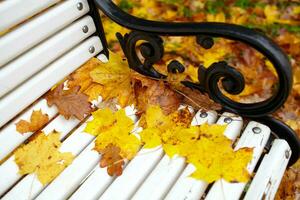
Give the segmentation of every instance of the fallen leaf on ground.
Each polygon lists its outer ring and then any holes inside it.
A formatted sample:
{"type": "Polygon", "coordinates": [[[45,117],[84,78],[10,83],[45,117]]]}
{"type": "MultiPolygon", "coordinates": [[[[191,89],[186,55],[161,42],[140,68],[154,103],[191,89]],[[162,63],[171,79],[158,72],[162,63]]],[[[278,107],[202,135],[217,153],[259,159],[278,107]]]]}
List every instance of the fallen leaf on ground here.
{"type": "Polygon", "coordinates": [[[41,110],[37,110],[39,111],[33,111],[30,118],[30,121],[22,120],[18,121],[16,125],[16,129],[19,133],[34,132],[38,130],[44,126],[44,125],[48,123],[49,119],[48,115],[47,114],[43,114],[41,110]]]}
{"type": "Polygon", "coordinates": [[[67,120],[68,119],[73,116],[80,120],[83,120],[85,116],[89,114],[92,111],[91,104],[88,100],[88,96],[84,94],[79,92],[80,88],[80,86],[76,86],[71,88],[68,90],[63,90],[64,86],[63,84],[58,85],[55,89],[51,91],[46,95],[46,99],[49,106],[56,105],[60,114],[64,116],[67,120]]]}
{"type": "Polygon", "coordinates": [[[68,165],[70,165],[74,157],[71,153],[63,153],[59,151],[61,145],[60,138],[60,134],[55,131],[46,135],[42,132],[38,134],[28,143],[21,146],[14,152],[15,162],[19,168],[19,175],[25,175],[31,173],[36,173],[39,180],[43,185],[46,185],[59,175],[68,165]]]}

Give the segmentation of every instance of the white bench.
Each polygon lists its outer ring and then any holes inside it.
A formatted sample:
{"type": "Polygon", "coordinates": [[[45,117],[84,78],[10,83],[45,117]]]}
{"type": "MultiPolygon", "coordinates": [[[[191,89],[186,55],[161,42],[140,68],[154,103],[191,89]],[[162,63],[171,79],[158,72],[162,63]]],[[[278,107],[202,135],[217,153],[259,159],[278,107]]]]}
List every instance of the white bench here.
{"type": "MultiPolygon", "coordinates": [[[[208,123],[229,124],[224,134],[237,144],[235,148],[248,147],[254,147],[254,156],[247,168],[249,172],[255,174],[250,184],[238,183],[229,183],[223,180],[218,181],[211,185],[188,177],[193,170],[193,166],[185,164],[184,159],[179,157],[171,159],[163,153],[162,149],[153,150],[141,149],[137,157],[127,163],[123,173],[120,177],[111,177],[106,173],[106,169],[98,167],[100,156],[96,151],[92,151],[94,136],[82,133],[86,123],[75,119],[66,120],[63,116],[59,115],[55,107],[48,107],[46,101],[42,96],[46,92],[54,85],[87,61],[92,57],[105,58],[102,42],[96,33],[96,26],[90,14],[90,4],[85,0],[70,0],[66,1],[50,0],[10,0],[0,2],[0,32],[13,28],[12,30],[0,37],[0,161],[6,159],[0,165],[0,199],[14,199],[96,199],[118,200],[127,199],[183,199],[227,199],[273,199],[275,195],[289,160],[291,153],[290,147],[285,140],[275,138],[267,126],[253,121],[247,124],[243,124],[243,119],[229,113],[224,113],[218,118],[216,113],[212,111],[205,113],[198,112],[195,117],[194,124],[208,123]],[[68,167],[53,181],[48,186],[43,186],[33,174],[22,176],[18,175],[18,168],[11,153],[21,144],[34,133],[19,134],[16,130],[15,125],[20,119],[29,120],[32,110],[40,110],[48,115],[51,121],[42,129],[47,134],[54,129],[62,133],[61,138],[63,142],[61,151],[72,152],[76,157],[72,164],[68,167]],[[32,16],[29,21],[20,23],[32,16]]],[[[133,113],[132,107],[127,107],[127,113],[133,113]]]]}

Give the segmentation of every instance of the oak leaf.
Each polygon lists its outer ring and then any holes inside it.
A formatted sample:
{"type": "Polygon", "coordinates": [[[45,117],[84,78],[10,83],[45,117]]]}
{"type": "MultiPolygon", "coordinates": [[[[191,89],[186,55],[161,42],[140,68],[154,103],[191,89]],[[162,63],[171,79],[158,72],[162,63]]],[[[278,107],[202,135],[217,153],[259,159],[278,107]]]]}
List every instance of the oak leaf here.
{"type": "Polygon", "coordinates": [[[103,149],[104,150],[99,151],[102,155],[100,162],[100,167],[105,168],[103,167],[107,167],[107,171],[110,176],[114,176],[114,175],[118,176],[122,175],[123,169],[123,167],[125,163],[123,159],[120,155],[120,148],[115,146],[111,144],[110,144],[103,149]]]}
{"type": "Polygon", "coordinates": [[[47,94],[46,98],[49,106],[56,105],[60,114],[64,116],[67,120],[68,119],[73,116],[80,120],[83,120],[85,116],[86,115],[90,113],[92,111],[91,104],[88,100],[88,96],[84,94],[79,92],[80,88],[80,86],[76,86],[71,88],[68,90],[63,90],[64,86],[65,85],[61,84],[47,94]]]}
{"type": "Polygon", "coordinates": [[[71,153],[66,153],[68,152],[60,153],[59,149],[61,145],[59,133],[55,132],[55,131],[46,135],[42,132],[36,135],[30,142],[19,147],[14,153],[15,161],[19,168],[19,174],[23,175],[31,173],[36,173],[39,180],[43,185],[46,185],[59,175],[68,165],[70,165],[74,157],[71,153]]]}
{"type": "Polygon", "coordinates": [[[48,115],[47,114],[43,114],[41,110],[37,110],[39,111],[33,111],[31,115],[30,120],[29,122],[25,120],[20,120],[20,121],[16,123],[16,129],[19,133],[34,132],[38,130],[44,126],[44,125],[48,123],[49,119],[48,115]]]}

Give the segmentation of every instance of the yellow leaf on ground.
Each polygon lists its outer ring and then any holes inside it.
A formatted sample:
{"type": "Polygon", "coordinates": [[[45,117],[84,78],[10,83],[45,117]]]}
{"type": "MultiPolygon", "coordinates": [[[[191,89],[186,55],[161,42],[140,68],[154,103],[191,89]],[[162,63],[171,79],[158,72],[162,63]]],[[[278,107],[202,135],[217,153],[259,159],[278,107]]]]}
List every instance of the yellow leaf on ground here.
{"type": "Polygon", "coordinates": [[[278,20],[279,14],[280,14],[276,5],[267,5],[266,7],[265,5],[264,11],[264,15],[265,13],[267,23],[272,23],[276,22],[277,18],[278,20]]]}
{"type": "Polygon", "coordinates": [[[34,132],[38,130],[44,126],[49,120],[49,118],[47,114],[43,114],[41,110],[37,110],[39,111],[33,111],[31,115],[30,121],[29,122],[24,120],[20,120],[16,125],[16,129],[19,133],[34,132]]]}
{"type": "Polygon", "coordinates": [[[39,180],[43,185],[45,185],[52,181],[56,177],[69,165],[70,165],[74,157],[71,153],[63,153],[59,151],[61,145],[59,133],[55,132],[50,133],[46,136],[42,131],[28,143],[19,147],[14,154],[15,158],[15,161],[19,168],[19,174],[23,175],[31,173],[36,173],[39,180]]]}

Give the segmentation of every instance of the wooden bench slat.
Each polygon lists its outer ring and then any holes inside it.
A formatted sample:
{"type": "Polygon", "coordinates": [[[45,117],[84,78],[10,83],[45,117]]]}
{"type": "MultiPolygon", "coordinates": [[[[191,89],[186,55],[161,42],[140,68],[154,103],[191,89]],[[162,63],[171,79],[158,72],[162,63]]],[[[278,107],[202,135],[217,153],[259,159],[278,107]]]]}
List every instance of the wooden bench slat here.
{"type": "MultiPolygon", "coordinates": [[[[6,182],[1,182],[0,185],[0,197],[6,191],[22,177],[18,174],[19,170],[14,160],[14,156],[12,156],[1,165],[0,166],[0,179],[6,180],[6,182]]],[[[78,125],[80,121],[76,119],[71,119],[67,120],[62,116],[58,116],[45,127],[41,130],[46,134],[50,133],[54,130],[58,130],[61,134],[61,139],[65,138],[66,135],[74,128],[78,125]]]]}
{"type": "Polygon", "coordinates": [[[7,34],[0,38],[0,66],[2,66],[13,59],[40,42],[85,14],[89,11],[87,0],[76,0],[72,1],[65,1],[44,12],[25,23],[21,25],[11,32],[7,33],[7,34]],[[78,10],[76,6],[77,2],[82,2],[83,6],[83,10],[78,10]]]}
{"type": "MultiPolygon", "coordinates": [[[[44,187],[35,176],[34,174],[30,174],[28,175],[27,175],[12,188],[3,198],[4,199],[15,199],[13,198],[22,199],[28,199],[28,196],[24,195],[25,194],[31,194],[30,199],[34,198],[42,191],[44,187]],[[29,186],[32,185],[32,187],[29,186]]],[[[86,123],[84,123],[62,143],[62,145],[60,149],[61,152],[70,152],[75,156],[76,156],[88,145],[92,142],[94,138],[95,137],[89,134],[84,134],[83,131],[86,125],[86,123]]],[[[14,172],[17,173],[18,171],[14,172]]]]}
{"type": "MultiPolygon", "coordinates": [[[[270,134],[270,129],[266,126],[262,124],[252,121],[247,126],[236,146],[235,151],[241,148],[246,147],[254,148],[253,153],[253,157],[247,167],[248,173],[252,174],[256,165],[262,154],[265,146],[269,138],[270,134]],[[257,133],[254,132],[253,128],[260,128],[261,132],[257,133]]],[[[205,199],[209,200],[220,199],[225,199],[238,200],[240,197],[247,183],[230,183],[225,180],[221,179],[214,183],[213,187],[209,191],[205,199]]]]}
{"type": "Polygon", "coordinates": [[[55,106],[49,107],[48,108],[47,103],[45,99],[41,99],[35,104],[30,107],[27,111],[23,113],[0,130],[0,160],[2,160],[18,146],[22,143],[29,137],[33,134],[33,132],[29,132],[22,134],[18,133],[16,129],[16,123],[22,119],[28,121],[30,120],[31,115],[33,111],[40,110],[43,112],[41,113],[47,114],[50,120],[57,114],[57,110],[55,106]]]}
{"type": "Polygon", "coordinates": [[[27,1],[21,0],[7,0],[9,1],[4,1],[0,2],[0,32],[5,31],[30,17],[38,13],[44,9],[58,2],[59,0],[25,0],[27,1]]]}
{"type": "Polygon", "coordinates": [[[291,150],[288,144],[285,140],[279,139],[275,139],[271,148],[271,149],[267,155],[265,155],[249,188],[245,196],[244,200],[269,199],[274,199],[278,188],[286,168],[291,154],[291,150]]]}
{"type": "Polygon", "coordinates": [[[96,29],[93,20],[89,15],[73,23],[50,38],[30,50],[8,64],[0,68],[0,98],[18,85],[55,60],[59,57],[66,53],[73,47],[81,42],[95,32],[96,29]],[[89,27],[88,28],[88,32],[84,33],[81,29],[85,26],[89,27]],[[14,77],[13,79],[10,77],[14,77]]]}
{"type": "MultiPolygon", "coordinates": [[[[27,199],[29,197],[23,194],[30,194],[30,199],[36,198],[39,194],[45,187],[39,181],[34,174],[27,175],[20,181],[7,193],[5,195],[2,199],[13,199],[17,197],[19,199],[27,199]],[[33,186],[28,187],[28,183],[33,186]]],[[[87,122],[86,122],[81,125],[64,141],[63,141],[62,145],[60,149],[61,152],[70,152],[76,157],[94,140],[95,136],[83,132],[87,122]]],[[[74,177],[78,176],[77,171],[73,171],[73,175],[74,177]]],[[[130,114],[131,107],[127,107],[126,111],[130,114]]],[[[11,174],[11,176],[14,176],[14,174],[17,174],[18,170],[11,174]]],[[[92,116],[87,119],[87,121],[92,120],[92,116]]],[[[133,119],[135,119],[135,116],[129,116],[133,119]]],[[[71,164],[69,167],[74,169],[71,164]]],[[[66,135],[65,133],[60,136],[66,135]]],[[[65,124],[61,124],[62,127],[65,124]]],[[[20,180],[20,174],[18,178],[20,180]]],[[[69,184],[65,182],[64,184],[69,184]]]]}
{"type": "MultiPolygon", "coordinates": [[[[92,150],[94,147],[94,141],[92,141],[84,151],[74,160],[72,164],[65,169],[61,174],[42,191],[36,199],[50,199],[48,200],[55,199],[65,199],[71,195],[79,186],[81,181],[85,180],[84,179],[99,162],[100,160],[100,156],[98,152],[92,150]]],[[[129,106],[125,108],[125,110],[127,115],[135,121],[135,110],[129,106]]],[[[106,168],[101,169],[106,172],[106,168]]],[[[109,176],[107,172],[105,176],[109,176]]]]}
{"type": "MultiPolygon", "coordinates": [[[[204,193],[208,185],[207,182],[188,177],[194,170],[195,172],[195,168],[192,164],[188,164],[181,175],[176,182],[169,192],[166,197],[166,199],[170,200],[175,198],[178,199],[200,199],[201,197],[204,193]]],[[[227,124],[225,119],[227,118],[231,118],[232,120],[228,125],[224,133],[224,135],[233,140],[234,141],[238,136],[239,135],[242,128],[243,122],[242,118],[230,113],[223,113],[219,119],[218,118],[217,124],[218,124],[222,125],[227,124]]]]}
{"type": "MultiPolygon", "coordinates": [[[[101,199],[129,199],[133,195],[136,190],[143,182],[149,174],[161,160],[163,156],[163,151],[161,147],[153,149],[142,149],[132,161],[131,160],[121,176],[116,178],[113,182],[108,188],[101,196],[101,199]],[[121,192],[114,192],[119,191],[121,192]]],[[[87,191],[82,191],[85,192],[87,191]]]]}
{"type": "Polygon", "coordinates": [[[0,127],[33,102],[52,87],[55,84],[61,80],[80,66],[103,49],[99,37],[93,36],[53,63],[16,89],[11,93],[10,93],[0,100],[0,116],[6,116],[0,118],[0,127]],[[95,50],[93,53],[89,53],[89,47],[94,46],[95,50]]]}
{"type": "Polygon", "coordinates": [[[54,179],[54,181],[49,184],[35,199],[38,200],[67,199],[72,193],[80,184],[80,183],[90,172],[99,163],[100,157],[99,153],[93,150],[94,146],[94,142],[91,142],[85,150],[77,156],[70,166],[67,167],[59,176],[54,179]]]}
{"type": "MultiPolygon", "coordinates": [[[[185,159],[181,157],[175,157],[171,159],[166,154],[164,157],[148,177],[134,195],[132,199],[142,199],[146,197],[149,199],[160,199],[165,197],[172,186],[178,177],[183,172],[186,165],[185,163],[185,159]]],[[[227,129],[231,130],[231,132],[235,132],[233,129],[235,129],[237,133],[241,130],[238,128],[242,126],[239,124],[243,122],[240,121],[234,121],[228,125],[227,129]]],[[[221,117],[217,123],[220,124],[224,123],[224,119],[221,117]]],[[[211,118],[211,115],[206,116],[211,118]]],[[[196,123],[199,125],[201,122],[196,123]]],[[[216,120],[216,115],[215,118],[216,120]]]]}

